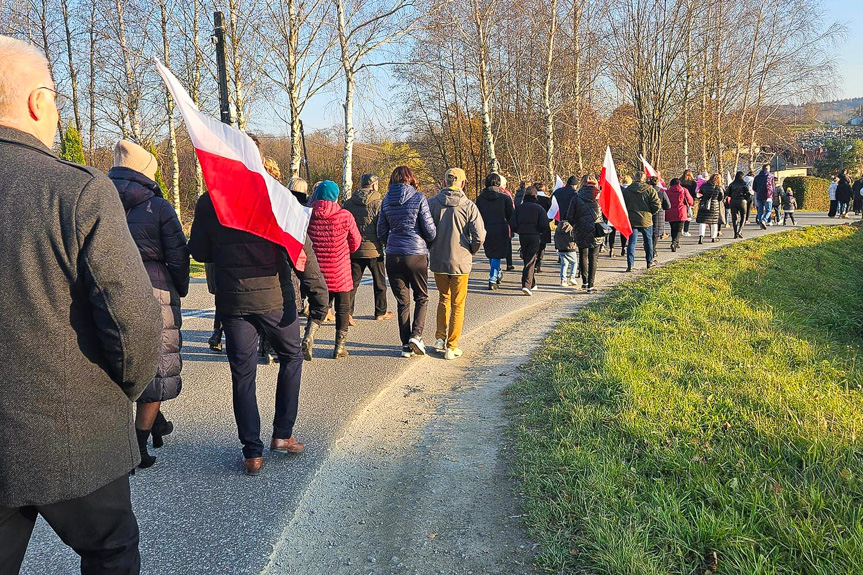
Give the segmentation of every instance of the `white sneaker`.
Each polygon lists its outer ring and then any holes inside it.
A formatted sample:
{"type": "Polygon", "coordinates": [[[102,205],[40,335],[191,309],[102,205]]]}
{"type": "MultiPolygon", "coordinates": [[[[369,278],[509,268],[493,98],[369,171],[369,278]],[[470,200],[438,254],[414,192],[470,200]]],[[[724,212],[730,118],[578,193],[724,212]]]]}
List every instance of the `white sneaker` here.
{"type": "Polygon", "coordinates": [[[409,345],[405,346],[402,346],[401,357],[406,358],[412,358],[414,354],[409,345]]]}
{"type": "Polygon", "coordinates": [[[446,350],[446,341],[443,339],[437,339],[434,347],[436,352],[440,353],[444,353],[446,350]]]}
{"type": "Polygon", "coordinates": [[[446,349],[444,358],[447,360],[455,360],[463,355],[463,351],[457,348],[455,349],[446,349]]]}
{"type": "Polygon", "coordinates": [[[528,288],[527,287],[523,287],[522,290],[523,293],[528,296],[532,296],[533,295],[532,291],[528,288]]]}
{"type": "Polygon", "coordinates": [[[579,278],[575,276],[573,276],[569,278],[569,285],[574,287],[578,285],[579,278]]]}
{"type": "Polygon", "coordinates": [[[689,232],[683,232],[683,234],[681,234],[685,237],[690,237],[693,235],[689,232]]]}
{"type": "Polygon", "coordinates": [[[565,288],[567,287],[570,287],[570,284],[568,280],[562,280],[560,286],[565,288]]]}
{"type": "Polygon", "coordinates": [[[409,339],[409,344],[413,352],[418,355],[425,355],[426,353],[424,342],[418,338],[413,337],[409,339]]]}

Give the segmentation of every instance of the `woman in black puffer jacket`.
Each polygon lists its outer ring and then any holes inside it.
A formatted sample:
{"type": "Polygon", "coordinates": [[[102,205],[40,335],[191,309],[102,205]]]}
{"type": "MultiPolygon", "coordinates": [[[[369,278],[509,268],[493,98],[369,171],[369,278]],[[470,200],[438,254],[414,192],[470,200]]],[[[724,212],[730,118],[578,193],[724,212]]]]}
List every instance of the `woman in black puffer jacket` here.
{"type": "Polygon", "coordinates": [[[724,209],[723,201],[724,193],[721,184],[721,174],[715,173],[701,187],[698,191],[700,198],[696,221],[699,225],[699,244],[703,243],[703,239],[709,227],[711,236],[711,241],[714,242],[718,240],[718,229],[720,214],[720,210],[724,209]]]}
{"type": "Polygon", "coordinates": [[[570,203],[566,215],[566,219],[574,229],[574,235],[579,253],[579,267],[582,280],[582,288],[589,292],[593,292],[599,250],[604,240],[604,235],[597,235],[598,226],[603,225],[603,215],[597,201],[599,194],[596,177],[592,176],[585,176],[585,182],[570,203]]]}
{"type": "Polygon", "coordinates": [[[734,234],[734,238],[742,238],[742,231],[746,215],[748,211],[748,204],[750,197],[749,188],[744,179],[743,171],[738,171],[734,179],[727,189],[727,194],[730,198],[731,216],[734,234]]]}
{"type": "Polygon", "coordinates": [[[182,387],[181,373],[182,361],[180,353],[182,342],[180,328],[182,324],[180,298],[187,295],[189,286],[190,255],[179,219],[171,205],[164,199],[155,179],[157,164],[155,157],[143,148],[131,142],[121,140],[115,148],[114,167],[108,174],[118,191],[125,210],[128,225],[151,281],[154,295],[160,303],[163,311],[162,356],[154,378],[137,401],[136,429],[141,458],[140,468],[150,467],[156,459],[147,453],[147,442],[152,430],[154,447],[162,446],[162,436],[170,433],[174,426],[160,414],[160,403],[177,397],[182,387]]]}

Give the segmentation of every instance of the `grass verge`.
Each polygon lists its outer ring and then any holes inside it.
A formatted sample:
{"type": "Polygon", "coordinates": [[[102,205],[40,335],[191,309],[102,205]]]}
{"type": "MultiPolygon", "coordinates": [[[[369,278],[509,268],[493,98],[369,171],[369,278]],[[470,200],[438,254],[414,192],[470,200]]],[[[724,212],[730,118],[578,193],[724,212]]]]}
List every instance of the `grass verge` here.
{"type": "Polygon", "coordinates": [[[526,523],[541,545],[537,565],[550,572],[612,574],[863,574],[863,367],[863,232],[858,226],[813,227],[751,240],[666,266],[619,288],[556,327],[510,392],[517,410],[513,430],[518,446],[515,467],[523,482],[526,523]]]}
{"type": "Polygon", "coordinates": [[[198,262],[191,258],[190,269],[190,277],[205,277],[205,264],[198,262]]]}

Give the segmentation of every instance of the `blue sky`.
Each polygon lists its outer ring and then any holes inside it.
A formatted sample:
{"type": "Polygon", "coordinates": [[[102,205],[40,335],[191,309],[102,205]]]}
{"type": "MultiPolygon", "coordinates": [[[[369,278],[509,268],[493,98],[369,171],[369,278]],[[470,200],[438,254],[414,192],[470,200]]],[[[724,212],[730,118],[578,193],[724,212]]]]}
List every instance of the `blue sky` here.
{"type": "Polygon", "coordinates": [[[837,21],[847,24],[849,34],[839,48],[840,63],[839,68],[840,75],[844,81],[837,97],[844,98],[863,97],[863,57],[861,53],[863,49],[863,0],[824,0],[825,15],[824,22],[837,21]]]}
{"type": "MultiPolygon", "coordinates": [[[[848,35],[837,48],[839,59],[838,67],[840,79],[837,88],[836,99],[863,97],[863,25],[863,0],[823,0],[825,25],[835,21],[843,23],[848,27],[848,35]]],[[[376,87],[370,102],[368,91],[364,92],[364,98],[358,98],[355,118],[357,131],[362,134],[369,122],[382,126],[398,124],[397,119],[392,116],[393,108],[387,105],[387,93],[390,80],[386,72],[377,72],[376,87]]],[[[336,81],[329,89],[318,95],[308,104],[303,113],[304,122],[308,131],[342,125],[341,99],[343,87],[341,82],[336,81]]],[[[282,132],[287,133],[287,126],[283,126],[282,132]]]]}

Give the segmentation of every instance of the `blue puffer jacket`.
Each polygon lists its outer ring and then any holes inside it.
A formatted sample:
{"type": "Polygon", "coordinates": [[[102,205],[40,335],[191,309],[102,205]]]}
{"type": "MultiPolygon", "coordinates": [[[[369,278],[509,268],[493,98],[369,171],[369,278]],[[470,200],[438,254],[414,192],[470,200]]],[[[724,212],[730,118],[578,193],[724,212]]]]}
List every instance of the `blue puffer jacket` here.
{"type": "Polygon", "coordinates": [[[391,184],[383,200],[377,226],[377,235],[385,246],[386,254],[399,256],[428,255],[428,245],[436,238],[436,228],[432,219],[427,199],[414,188],[406,184],[391,184]]]}

